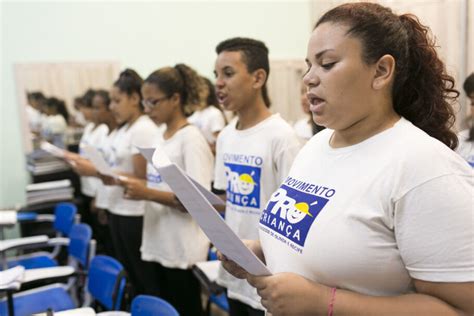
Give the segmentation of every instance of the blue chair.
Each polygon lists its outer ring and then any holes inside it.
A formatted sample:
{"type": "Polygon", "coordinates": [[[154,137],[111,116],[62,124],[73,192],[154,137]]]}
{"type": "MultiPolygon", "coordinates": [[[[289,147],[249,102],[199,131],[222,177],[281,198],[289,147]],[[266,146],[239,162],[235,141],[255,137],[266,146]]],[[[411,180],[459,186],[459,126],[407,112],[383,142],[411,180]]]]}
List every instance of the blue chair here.
{"type": "Polygon", "coordinates": [[[123,265],[118,261],[111,257],[103,255],[99,255],[94,257],[90,265],[87,289],[92,297],[108,310],[119,310],[121,305],[126,283],[126,274],[123,265]]]}
{"type": "Polygon", "coordinates": [[[153,316],[157,315],[162,316],[179,316],[179,314],[173,306],[166,301],[160,298],[152,296],[146,295],[139,295],[133,299],[131,309],[131,316],[153,316]]]}
{"type": "MultiPolygon", "coordinates": [[[[54,216],[48,215],[38,215],[34,216],[35,213],[30,213],[24,214],[23,218],[26,220],[27,218],[32,219],[32,218],[36,221],[49,221],[53,220],[53,226],[56,232],[57,238],[69,236],[70,231],[75,222],[77,211],[77,207],[71,203],[66,202],[62,203],[58,203],[55,208],[55,212],[54,216]]],[[[61,242],[55,246],[52,252],[37,252],[25,255],[10,258],[7,263],[8,268],[15,267],[13,266],[21,265],[25,267],[25,269],[42,268],[46,267],[57,266],[57,263],[55,259],[59,254],[61,249],[61,242]]]]}
{"type": "MultiPolygon", "coordinates": [[[[227,296],[224,288],[213,282],[210,283],[206,278],[202,278],[198,277],[199,281],[200,281],[204,288],[206,288],[209,293],[208,301],[207,302],[205,311],[205,315],[210,315],[211,304],[215,305],[219,308],[224,311],[229,312],[229,306],[227,296]]],[[[208,261],[212,261],[217,260],[217,251],[214,247],[210,247],[208,254],[208,261]]]]}
{"type": "MultiPolygon", "coordinates": [[[[126,281],[123,266],[116,260],[107,256],[100,255],[95,257],[91,262],[88,277],[87,289],[89,294],[103,306],[108,310],[119,310],[122,300],[126,281]]],[[[71,296],[67,291],[65,284],[55,284],[46,286],[15,294],[13,297],[14,310],[15,316],[30,316],[31,314],[45,312],[48,308],[56,312],[66,310],[73,309],[78,307],[71,296]]],[[[7,304],[6,299],[0,300],[0,315],[7,315],[7,304]]],[[[83,303],[83,307],[89,306],[90,302],[83,303]]]]}
{"type": "MultiPolygon", "coordinates": [[[[88,260],[92,257],[95,252],[95,244],[92,240],[92,229],[86,224],[75,224],[68,230],[69,238],[67,239],[59,239],[57,243],[58,247],[68,245],[69,264],[76,266],[75,262],[81,263],[82,268],[88,269],[88,260]]],[[[53,258],[51,258],[49,254],[40,253],[33,256],[25,256],[9,259],[7,262],[8,267],[11,268],[20,265],[25,267],[25,269],[42,268],[58,266],[57,261],[53,258]]],[[[49,242],[54,243],[54,238],[49,242]]]]}

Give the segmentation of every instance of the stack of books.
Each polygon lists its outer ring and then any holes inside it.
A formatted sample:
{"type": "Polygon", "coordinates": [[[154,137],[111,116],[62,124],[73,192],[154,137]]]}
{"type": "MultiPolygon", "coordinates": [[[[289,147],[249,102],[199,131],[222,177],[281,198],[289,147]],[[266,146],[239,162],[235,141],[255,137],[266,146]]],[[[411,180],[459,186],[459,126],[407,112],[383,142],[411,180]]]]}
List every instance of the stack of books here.
{"type": "Polygon", "coordinates": [[[27,204],[30,205],[50,202],[59,201],[63,201],[72,200],[74,196],[74,190],[71,185],[71,181],[66,179],[66,180],[51,181],[27,185],[26,189],[27,191],[27,204]]]}
{"type": "Polygon", "coordinates": [[[49,153],[41,149],[37,149],[31,154],[27,157],[28,162],[27,167],[28,171],[30,171],[33,176],[55,173],[63,171],[69,170],[70,168],[69,164],[61,158],[56,157],[49,153]]]}

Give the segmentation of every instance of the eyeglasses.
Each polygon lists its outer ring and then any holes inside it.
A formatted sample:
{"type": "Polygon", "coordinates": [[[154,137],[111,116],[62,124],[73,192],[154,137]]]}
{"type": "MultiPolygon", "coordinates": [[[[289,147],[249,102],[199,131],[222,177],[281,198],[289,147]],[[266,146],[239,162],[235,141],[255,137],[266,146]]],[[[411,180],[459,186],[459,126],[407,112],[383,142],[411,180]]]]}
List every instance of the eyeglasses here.
{"type": "Polygon", "coordinates": [[[165,96],[166,97],[159,98],[152,100],[142,100],[141,103],[144,107],[151,109],[155,108],[157,106],[163,101],[167,99],[169,99],[169,97],[165,96]]]}

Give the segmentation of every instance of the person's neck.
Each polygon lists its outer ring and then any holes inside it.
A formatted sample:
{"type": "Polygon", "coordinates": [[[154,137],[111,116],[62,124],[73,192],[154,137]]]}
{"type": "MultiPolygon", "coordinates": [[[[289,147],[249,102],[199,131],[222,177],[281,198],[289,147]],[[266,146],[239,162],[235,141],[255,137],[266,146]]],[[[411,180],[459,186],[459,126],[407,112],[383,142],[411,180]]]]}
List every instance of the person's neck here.
{"type": "Polygon", "coordinates": [[[271,116],[272,114],[265,104],[264,99],[260,96],[249,104],[241,109],[237,113],[238,117],[237,130],[243,130],[248,129],[256,125],[271,116]]]}
{"type": "Polygon", "coordinates": [[[340,130],[335,130],[330,140],[331,147],[336,148],[345,147],[357,144],[377,134],[394,126],[394,124],[401,118],[391,107],[387,110],[379,113],[374,113],[356,122],[347,128],[340,130]]]}
{"type": "Polygon", "coordinates": [[[118,125],[115,119],[113,118],[110,119],[105,122],[105,123],[107,126],[109,130],[109,134],[110,133],[117,128],[118,125]]]}
{"type": "Polygon", "coordinates": [[[129,120],[127,122],[129,126],[131,126],[137,121],[140,116],[141,118],[142,113],[140,112],[134,112],[131,116],[129,120]]]}
{"type": "Polygon", "coordinates": [[[185,116],[183,115],[178,115],[166,122],[166,130],[164,134],[164,139],[168,139],[172,137],[176,132],[185,126],[189,124],[185,116]]]}

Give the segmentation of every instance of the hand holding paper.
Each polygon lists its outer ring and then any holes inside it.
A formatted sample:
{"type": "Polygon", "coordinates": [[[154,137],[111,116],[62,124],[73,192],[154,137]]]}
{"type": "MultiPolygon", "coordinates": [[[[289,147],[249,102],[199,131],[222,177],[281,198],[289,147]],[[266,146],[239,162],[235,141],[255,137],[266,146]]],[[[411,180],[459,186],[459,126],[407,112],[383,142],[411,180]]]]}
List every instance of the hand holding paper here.
{"type": "MultiPolygon", "coordinates": [[[[220,198],[216,195],[205,188],[199,183],[186,175],[186,176],[198,189],[212,205],[221,205],[225,206],[225,202],[220,198]]],[[[153,159],[156,148],[145,148],[137,147],[141,154],[145,157],[148,162],[154,166],[153,159]]],[[[164,157],[158,157],[157,162],[161,165],[169,165],[172,163],[166,155],[161,155],[164,157]]]]}
{"type": "Polygon", "coordinates": [[[41,141],[40,146],[41,149],[47,152],[56,157],[61,158],[65,158],[66,151],[46,141],[41,141]]]}
{"type": "MultiPolygon", "coordinates": [[[[219,198],[203,188],[199,188],[179,167],[169,161],[170,160],[158,149],[154,151],[152,158],[153,166],[157,169],[161,176],[205,233],[217,249],[228,258],[236,263],[252,275],[270,275],[271,273],[267,268],[260,260],[242,241],[230,228],[211,204],[210,200],[217,199],[222,202],[219,198]],[[202,192],[204,190],[210,193],[202,192]]],[[[146,149],[144,155],[146,157],[151,155],[153,149],[146,149]]]]}
{"type": "Polygon", "coordinates": [[[124,186],[124,196],[126,199],[139,200],[149,200],[148,188],[147,188],[145,180],[141,179],[131,178],[120,176],[119,179],[120,185],[124,186]]]}
{"type": "Polygon", "coordinates": [[[83,150],[84,150],[86,157],[90,160],[97,170],[100,173],[104,175],[109,176],[113,178],[117,178],[120,176],[113,172],[112,170],[108,164],[97,150],[96,148],[89,146],[84,146],[83,150]]]}

